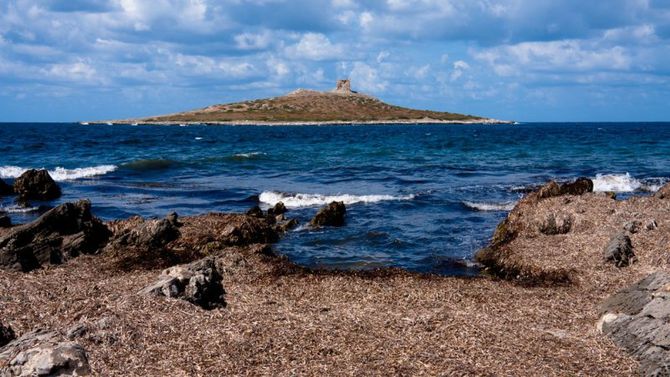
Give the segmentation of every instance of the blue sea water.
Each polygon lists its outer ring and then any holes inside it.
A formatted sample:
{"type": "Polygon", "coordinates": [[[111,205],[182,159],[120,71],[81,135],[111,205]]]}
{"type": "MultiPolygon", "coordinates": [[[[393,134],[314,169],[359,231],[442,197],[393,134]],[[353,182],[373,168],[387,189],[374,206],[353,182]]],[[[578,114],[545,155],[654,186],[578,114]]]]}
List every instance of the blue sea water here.
{"type": "Polygon", "coordinates": [[[276,245],[277,250],[304,265],[337,268],[367,268],[393,265],[413,270],[446,274],[466,274],[475,271],[468,267],[474,252],[487,243],[496,225],[527,189],[551,179],[566,180],[584,176],[595,179],[596,190],[619,192],[623,195],[648,195],[670,179],[670,123],[536,123],[506,125],[212,126],[155,126],[0,123],[0,177],[9,182],[28,168],[48,168],[63,187],[64,197],[51,203],[32,203],[31,209],[18,208],[11,198],[1,198],[0,211],[9,212],[14,222],[27,222],[39,215],[39,208],[86,197],[92,201],[95,215],[107,220],[132,216],[161,217],[174,210],[185,216],[216,211],[244,211],[257,204],[267,207],[281,199],[289,208],[289,215],[306,224],[320,206],[334,199],[347,202],[347,225],[341,228],[310,229],[304,225],[291,232],[276,245]]]}

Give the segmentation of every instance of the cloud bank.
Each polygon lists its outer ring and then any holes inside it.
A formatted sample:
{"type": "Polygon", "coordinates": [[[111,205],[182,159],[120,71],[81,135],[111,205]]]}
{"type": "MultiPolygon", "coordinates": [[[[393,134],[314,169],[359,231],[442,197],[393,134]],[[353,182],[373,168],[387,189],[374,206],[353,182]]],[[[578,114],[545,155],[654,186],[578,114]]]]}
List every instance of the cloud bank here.
{"type": "Polygon", "coordinates": [[[294,0],[107,0],[8,0],[0,3],[0,121],[69,120],[131,117],[163,113],[231,101],[282,94],[298,87],[329,89],[337,78],[350,77],[355,88],[400,105],[523,120],[669,120],[670,2],[658,0],[618,0],[591,2],[571,0],[544,2],[529,0],[328,0],[314,1],[294,0]]]}

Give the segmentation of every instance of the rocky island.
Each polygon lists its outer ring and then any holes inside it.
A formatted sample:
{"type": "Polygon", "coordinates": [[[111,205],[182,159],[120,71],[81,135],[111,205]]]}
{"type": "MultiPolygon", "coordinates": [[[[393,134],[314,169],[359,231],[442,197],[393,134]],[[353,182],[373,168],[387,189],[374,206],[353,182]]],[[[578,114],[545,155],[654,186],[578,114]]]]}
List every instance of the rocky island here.
{"type": "Polygon", "coordinates": [[[202,109],[172,114],[142,118],[110,121],[115,124],[225,124],[242,125],[246,124],[263,125],[304,125],[327,124],[407,124],[466,123],[510,123],[505,121],[469,115],[425,110],[418,110],[387,104],[372,96],[352,91],[350,80],[338,80],[335,90],[323,92],[313,90],[299,89],[283,96],[210,106],[202,109]]]}
{"type": "MultiPolygon", "coordinates": [[[[359,271],[322,270],[300,267],[275,252],[271,245],[296,224],[282,203],[264,211],[256,206],[244,214],[213,213],[183,218],[172,212],[162,219],[131,218],[104,223],[91,214],[91,203],[85,200],[56,206],[31,223],[21,225],[3,224],[0,228],[0,375],[147,375],[292,374],[505,375],[667,375],[670,307],[670,278],[668,274],[670,227],[670,183],[653,195],[619,200],[611,193],[594,193],[591,179],[566,183],[549,182],[520,201],[494,233],[490,245],[476,254],[484,272],[480,277],[466,278],[414,273],[394,268],[359,271]]],[[[6,194],[42,191],[52,183],[45,171],[29,171],[12,185],[4,184],[6,194]]],[[[330,226],[346,226],[344,204],[335,202],[322,208],[309,225],[327,231],[330,226]]]]}

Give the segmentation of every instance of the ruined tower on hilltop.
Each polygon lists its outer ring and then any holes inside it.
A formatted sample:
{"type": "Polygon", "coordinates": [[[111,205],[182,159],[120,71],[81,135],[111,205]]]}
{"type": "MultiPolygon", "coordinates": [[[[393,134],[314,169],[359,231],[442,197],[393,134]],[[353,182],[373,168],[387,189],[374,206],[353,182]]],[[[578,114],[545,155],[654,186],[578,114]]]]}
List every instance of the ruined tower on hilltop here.
{"type": "Polygon", "coordinates": [[[335,93],[348,94],[352,94],[357,92],[351,90],[351,84],[349,79],[341,79],[337,81],[337,83],[336,88],[332,91],[335,93]]]}

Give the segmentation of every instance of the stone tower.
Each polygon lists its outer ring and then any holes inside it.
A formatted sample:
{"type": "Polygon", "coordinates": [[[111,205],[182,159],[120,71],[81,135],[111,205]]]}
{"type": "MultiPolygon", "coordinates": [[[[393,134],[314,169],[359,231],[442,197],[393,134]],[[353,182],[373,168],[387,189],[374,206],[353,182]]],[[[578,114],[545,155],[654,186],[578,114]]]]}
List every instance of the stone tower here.
{"type": "Polygon", "coordinates": [[[332,92],[348,94],[353,92],[351,89],[351,84],[349,79],[342,79],[337,81],[337,83],[336,88],[332,92]]]}

